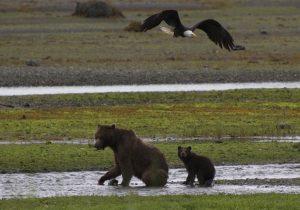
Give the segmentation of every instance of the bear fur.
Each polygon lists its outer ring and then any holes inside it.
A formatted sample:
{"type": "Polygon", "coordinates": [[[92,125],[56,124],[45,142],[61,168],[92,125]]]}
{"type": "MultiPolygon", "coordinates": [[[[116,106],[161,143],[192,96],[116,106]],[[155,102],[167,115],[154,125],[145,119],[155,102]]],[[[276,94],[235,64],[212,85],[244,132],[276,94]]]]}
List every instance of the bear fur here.
{"type": "Polygon", "coordinates": [[[99,125],[95,134],[95,147],[98,149],[104,149],[107,147],[111,148],[114,152],[115,166],[100,178],[98,182],[99,185],[103,185],[106,180],[110,180],[122,175],[123,179],[121,185],[124,186],[128,186],[132,177],[134,176],[140,179],[148,186],[163,186],[167,183],[168,175],[168,167],[164,155],[155,147],[147,144],[138,138],[132,130],[119,129],[114,125],[99,125]]]}
{"type": "Polygon", "coordinates": [[[213,164],[209,158],[195,154],[195,153],[191,152],[191,148],[190,146],[185,148],[180,146],[178,148],[178,156],[183,162],[188,173],[188,175],[184,184],[189,185],[193,185],[195,180],[196,175],[200,186],[206,187],[210,187],[212,186],[215,175],[215,168],[213,164]]]}

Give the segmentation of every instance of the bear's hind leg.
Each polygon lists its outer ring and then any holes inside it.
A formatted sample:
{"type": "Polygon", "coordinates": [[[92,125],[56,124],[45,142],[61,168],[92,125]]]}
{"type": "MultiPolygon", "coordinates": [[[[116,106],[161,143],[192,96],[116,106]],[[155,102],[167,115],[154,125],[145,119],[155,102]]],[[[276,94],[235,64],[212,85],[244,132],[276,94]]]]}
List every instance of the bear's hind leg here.
{"type": "Polygon", "coordinates": [[[204,187],[211,187],[213,186],[213,182],[214,178],[209,178],[211,179],[204,178],[204,177],[200,172],[199,174],[198,172],[197,177],[199,184],[199,186],[204,187]]]}
{"type": "Polygon", "coordinates": [[[206,179],[204,186],[205,187],[212,187],[214,185],[214,181],[213,180],[215,179],[212,178],[207,180],[206,179]]]}
{"type": "Polygon", "coordinates": [[[154,169],[148,169],[148,170],[144,172],[142,176],[142,180],[146,185],[148,187],[161,187],[166,185],[168,177],[168,173],[165,171],[161,169],[157,170],[158,169],[152,170],[154,169]]]}

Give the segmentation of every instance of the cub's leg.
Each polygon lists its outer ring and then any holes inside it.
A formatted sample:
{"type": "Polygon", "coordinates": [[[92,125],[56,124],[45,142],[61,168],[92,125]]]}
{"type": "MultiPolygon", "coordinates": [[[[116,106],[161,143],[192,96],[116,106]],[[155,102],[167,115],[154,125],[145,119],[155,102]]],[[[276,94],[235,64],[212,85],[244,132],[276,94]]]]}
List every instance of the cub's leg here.
{"type": "Polygon", "coordinates": [[[198,173],[197,175],[198,183],[199,181],[199,186],[204,186],[205,182],[205,180],[202,174],[203,173],[198,173]]]}
{"type": "Polygon", "coordinates": [[[185,182],[182,183],[186,185],[191,185],[191,187],[194,183],[196,174],[194,172],[190,171],[188,171],[188,175],[185,182]]]}
{"type": "Polygon", "coordinates": [[[199,186],[204,187],[211,187],[213,184],[213,178],[209,179],[205,179],[202,173],[198,173],[197,175],[198,183],[199,181],[199,186]]]}

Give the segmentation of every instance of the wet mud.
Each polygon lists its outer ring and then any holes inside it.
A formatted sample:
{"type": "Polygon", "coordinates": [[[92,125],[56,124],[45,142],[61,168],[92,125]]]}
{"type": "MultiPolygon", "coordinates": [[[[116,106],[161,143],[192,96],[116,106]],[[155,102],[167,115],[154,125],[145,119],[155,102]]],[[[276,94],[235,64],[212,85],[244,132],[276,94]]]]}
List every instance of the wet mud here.
{"type": "Polygon", "coordinates": [[[79,67],[75,69],[71,69],[66,67],[46,67],[41,66],[37,67],[0,67],[0,86],[4,87],[27,86],[96,86],[111,85],[152,84],[164,84],[207,83],[222,83],[267,82],[265,81],[273,82],[300,81],[300,74],[298,69],[284,69],[275,71],[272,69],[250,70],[221,70],[223,71],[212,69],[188,69],[184,70],[164,69],[140,69],[136,70],[128,69],[123,69],[119,70],[111,69],[87,68],[79,67]]]}

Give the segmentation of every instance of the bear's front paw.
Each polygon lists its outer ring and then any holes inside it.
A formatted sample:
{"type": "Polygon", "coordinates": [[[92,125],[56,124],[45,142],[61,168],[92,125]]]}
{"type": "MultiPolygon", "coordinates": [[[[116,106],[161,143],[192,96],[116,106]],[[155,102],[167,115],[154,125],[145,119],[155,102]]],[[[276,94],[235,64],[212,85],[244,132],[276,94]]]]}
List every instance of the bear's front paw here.
{"type": "Polygon", "coordinates": [[[98,180],[98,185],[104,185],[105,180],[101,178],[98,180]]]}

